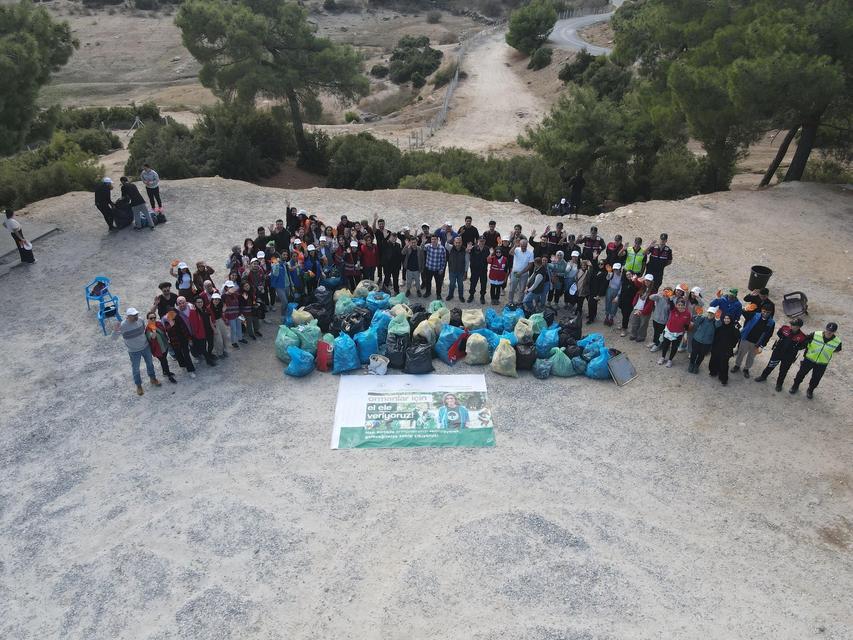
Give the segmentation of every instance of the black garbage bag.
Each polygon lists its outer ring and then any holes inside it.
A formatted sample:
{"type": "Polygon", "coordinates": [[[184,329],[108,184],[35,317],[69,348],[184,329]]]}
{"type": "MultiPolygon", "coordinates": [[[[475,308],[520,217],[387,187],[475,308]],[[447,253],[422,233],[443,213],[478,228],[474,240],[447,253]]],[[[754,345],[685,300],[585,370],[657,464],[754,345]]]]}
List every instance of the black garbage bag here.
{"type": "Polygon", "coordinates": [[[575,344],[571,344],[565,348],[566,355],[570,358],[581,357],[584,350],[580,347],[575,344]]]}
{"type": "Polygon", "coordinates": [[[556,320],[557,316],[557,310],[551,306],[547,306],[543,311],[543,316],[546,323],[550,328],[556,320]]]}
{"type": "Polygon", "coordinates": [[[369,310],[361,308],[357,308],[356,310],[342,318],[340,326],[341,331],[345,332],[352,337],[357,333],[365,331],[369,328],[371,319],[371,314],[369,310]]]}
{"type": "Polygon", "coordinates": [[[567,347],[575,345],[576,341],[568,329],[563,329],[562,326],[559,335],[559,347],[567,347]]]}
{"type": "Polygon", "coordinates": [[[432,363],[432,348],[429,344],[423,343],[417,343],[409,346],[406,350],[406,360],[404,369],[405,373],[412,374],[426,374],[434,371],[432,363]]]}
{"type": "Polygon", "coordinates": [[[305,307],[304,310],[311,314],[317,321],[320,328],[323,333],[329,332],[334,316],[334,311],[321,304],[316,302],[305,307]]]}
{"type": "Polygon", "coordinates": [[[414,331],[422,321],[428,320],[430,316],[430,313],[426,311],[422,311],[413,314],[412,318],[410,319],[410,323],[411,331],[414,332],[414,331]]]}
{"type": "Polygon", "coordinates": [[[532,369],[533,375],[538,379],[543,380],[549,378],[551,375],[553,365],[550,359],[545,359],[537,358],[532,369]]]}
{"type": "Polygon", "coordinates": [[[461,308],[453,308],[450,312],[450,318],[449,325],[457,327],[463,327],[462,318],[462,312],[461,308]]]}
{"type": "Polygon", "coordinates": [[[318,287],[314,293],[315,303],[331,309],[334,314],[334,301],[333,297],[334,293],[331,289],[323,287],[318,287]]]}
{"type": "Polygon", "coordinates": [[[389,334],[386,341],[386,350],[385,354],[389,361],[389,367],[402,370],[405,366],[406,360],[406,351],[410,345],[410,338],[406,335],[397,335],[389,334]]]}
{"type": "Polygon", "coordinates": [[[414,317],[415,314],[422,313],[427,311],[426,307],[422,304],[418,303],[412,303],[408,305],[414,317]]]}
{"type": "Polygon", "coordinates": [[[580,340],[582,336],[582,318],[578,316],[566,322],[560,323],[561,333],[567,333],[569,337],[573,338],[575,340],[580,340]]]}
{"type": "Polygon", "coordinates": [[[531,370],[537,358],[537,353],[534,344],[524,344],[520,343],[515,346],[516,356],[516,370],[531,370]]]}

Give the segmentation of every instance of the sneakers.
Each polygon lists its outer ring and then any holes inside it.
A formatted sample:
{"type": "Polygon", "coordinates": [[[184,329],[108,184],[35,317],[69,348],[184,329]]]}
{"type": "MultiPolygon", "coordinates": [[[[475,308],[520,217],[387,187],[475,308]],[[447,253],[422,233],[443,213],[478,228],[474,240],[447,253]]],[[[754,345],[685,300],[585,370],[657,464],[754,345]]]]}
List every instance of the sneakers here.
{"type": "Polygon", "coordinates": [[[743,374],[744,378],[748,379],[750,378],[750,374],[748,369],[743,369],[743,374]]]}
{"type": "MultiPolygon", "coordinates": [[[[465,303],[465,299],[463,295],[460,294],[459,297],[459,301],[463,303],[465,303]]],[[[470,303],[471,301],[469,298],[468,302],[470,303]]]]}
{"type": "Polygon", "coordinates": [[[653,343],[651,347],[650,346],[650,351],[653,353],[660,351],[660,346],[657,344],[653,343]]]}
{"type": "Polygon", "coordinates": [[[169,382],[173,384],[177,384],[177,381],[172,373],[168,377],[169,382]]]}
{"type": "Polygon", "coordinates": [[[760,377],[755,378],[754,382],[762,382],[766,381],[767,378],[763,375],[758,376],[760,377]]]}
{"type": "Polygon", "coordinates": [[[740,367],[737,365],[736,365],[731,368],[730,373],[735,373],[739,371],[740,371],[740,367]]]}
{"type": "Polygon", "coordinates": [[[687,346],[686,343],[682,342],[680,346],[678,348],[678,352],[683,352],[687,350],[687,346]]]}
{"type": "Polygon", "coordinates": [[[671,360],[667,360],[666,363],[666,368],[672,368],[673,365],[673,361],[671,360]]]}
{"type": "Polygon", "coordinates": [[[665,360],[665,358],[661,357],[657,360],[657,364],[660,365],[664,364],[665,360]]]}
{"type": "Polygon", "coordinates": [[[155,377],[156,378],[150,378],[150,383],[154,386],[158,387],[161,386],[161,382],[155,377]]]}
{"type": "Polygon", "coordinates": [[[144,393],[143,387],[141,385],[137,385],[136,387],[136,391],[137,395],[142,396],[144,393]]]}
{"type": "Polygon", "coordinates": [[[627,334],[625,330],[622,330],[620,334],[621,337],[625,337],[627,334]]]}

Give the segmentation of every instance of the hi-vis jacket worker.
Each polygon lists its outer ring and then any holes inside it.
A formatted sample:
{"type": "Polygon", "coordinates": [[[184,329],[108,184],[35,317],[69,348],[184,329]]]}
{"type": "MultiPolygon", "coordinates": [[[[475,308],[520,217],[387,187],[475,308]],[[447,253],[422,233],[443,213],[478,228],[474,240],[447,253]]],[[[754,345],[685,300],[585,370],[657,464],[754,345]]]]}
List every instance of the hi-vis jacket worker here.
{"type": "Polygon", "coordinates": [[[828,365],[834,354],[841,351],[842,347],[841,339],[835,334],[838,328],[837,323],[831,322],[826,325],[825,330],[815,332],[809,335],[806,345],[805,355],[790,391],[791,395],[797,393],[799,386],[807,375],[811,372],[807,394],[808,399],[812,399],[814,390],[818,385],[828,365]]]}

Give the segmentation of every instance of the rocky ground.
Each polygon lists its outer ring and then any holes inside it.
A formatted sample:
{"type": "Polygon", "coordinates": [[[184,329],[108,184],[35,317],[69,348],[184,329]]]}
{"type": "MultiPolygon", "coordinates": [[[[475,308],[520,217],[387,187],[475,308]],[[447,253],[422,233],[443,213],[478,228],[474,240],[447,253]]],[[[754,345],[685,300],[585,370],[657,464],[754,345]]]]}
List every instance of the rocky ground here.
{"type": "MultiPolygon", "coordinates": [[[[625,387],[583,379],[503,378],[486,372],[498,439],[495,449],[331,451],[328,447],[338,380],[320,372],[300,380],[285,378],[273,350],[274,327],[214,370],[201,366],[198,377],[134,395],[123,344],[102,336],[81,292],[93,274],[110,275],[124,307],[149,305],[173,258],[222,266],[229,247],[281,214],[286,199],[326,218],[384,216],[392,227],[473,216],[480,229],[493,217],[502,231],[516,221],[541,231],[549,221],[523,206],[419,191],[355,192],[314,189],[293,193],[214,178],[163,184],[169,222],[155,231],[107,233],[89,194],[71,194],[32,205],[20,218],[24,226],[51,223],[62,230],[34,244],[39,263],[0,277],[3,394],[0,398],[0,637],[12,639],[439,638],[505,639],[692,638],[849,638],[853,633],[849,596],[853,582],[853,492],[849,348],[834,360],[813,402],[734,376],[728,388],[687,372],[683,353],[672,370],[657,367],[647,350],[607,331],[608,343],[630,354],[640,376],[625,387]]],[[[849,191],[806,184],[625,207],[596,220],[604,236],[669,233],[676,257],[666,279],[705,287],[745,286],[751,263],[772,266],[771,294],[803,289],[812,301],[807,330],[836,319],[845,342],[851,342],[853,291],[847,266],[853,229],[849,191]]],[[[451,369],[436,363],[438,373],[472,372],[464,362],[451,369]]],[[[585,230],[591,220],[569,223],[585,230]]]]}

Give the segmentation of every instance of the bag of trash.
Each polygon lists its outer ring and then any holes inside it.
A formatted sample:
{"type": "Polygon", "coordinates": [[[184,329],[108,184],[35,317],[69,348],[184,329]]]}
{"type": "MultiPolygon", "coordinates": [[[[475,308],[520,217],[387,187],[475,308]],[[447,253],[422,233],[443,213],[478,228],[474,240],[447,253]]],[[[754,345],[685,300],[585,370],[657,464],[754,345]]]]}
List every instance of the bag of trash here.
{"type": "Polygon", "coordinates": [[[371,354],[368,365],[368,373],[374,375],[386,375],[389,363],[389,359],[385,356],[378,354],[371,354]]]}
{"type": "Polygon", "coordinates": [[[355,305],[351,296],[342,296],[335,302],[335,316],[347,316],[355,310],[355,305]]]}
{"type": "Polygon", "coordinates": [[[543,380],[549,378],[552,372],[552,362],[548,359],[537,358],[533,365],[532,372],[537,379],[543,380]]]}
{"type": "Polygon", "coordinates": [[[481,365],[488,364],[491,359],[491,351],[487,339],[482,335],[472,332],[468,338],[466,344],[466,356],[465,360],[467,364],[474,365],[481,365]]]}
{"type": "Polygon", "coordinates": [[[291,326],[293,325],[292,316],[293,312],[299,307],[298,303],[292,302],[293,303],[288,303],[285,315],[284,324],[291,326]]]}
{"type": "Polygon", "coordinates": [[[518,343],[518,339],[513,331],[505,331],[498,337],[502,339],[507,339],[514,348],[518,343]]]}
{"type": "Polygon", "coordinates": [[[601,348],[599,351],[599,355],[589,362],[586,369],[585,374],[589,378],[601,380],[607,380],[611,378],[611,376],[608,365],[608,362],[610,358],[610,351],[606,348],[601,348]]]}
{"type": "Polygon", "coordinates": [[[455,361],[451,361],[449,354],[450,349],[463,332],[462,328],[449,325],[444,325],[435,344],[435,354],[444,362],[449,365],[453,365],[455,361]]]}
{"type": "Polygon", "coordinates": [[[366,364],[370,361],[370,356],[379,352],[377,335],[375,330],[368,329],[355,335],[354,340],[357,347],[359,359],[361,364],[366,364]]]}
{"type": "Polygon", "coordinates": [[[533,329],[531,321],[525,318],[520,318],[516,322],[513,330],[519,342],[519,343],[532,342],[533,338],[533,329]]]}
{"type": "Polygon", "coordinates": [[[311,353],[294,346],[290,346],[286,349],[291,360],[285,370],[285,374],[294,377],[303,377],[309,374],[313,371],[315,366],[314,357],[311,353]]]}
{"type": "Polygon", "coordinates": [[[603,335],[599,333],[591,333],[581,339],[577,340],[577,345],[585,349],[595,343],[599,343],[599,346],[603,346],[605,341],[603,335]]]}
{"type": "Polygon", "coordinates": [[[353,304],[358,308],[362,308],[368,311],[367,301],[365,297],[353,297],[352,300],[353,304]]]}
{"type": "Polygon", "coordinates": [[[581,357],[572,357],[571,360],[572,366],[575,372],[579,375],[585,373],[587,368],[587,362],[581,357]]]}
{"type": "Polygon", "coordinates": [[[431,314],[428,320],[432,326],[436,335],[440,335],[442,328],[450,322],[450,310],[444,307],[431,314]]]}
{"type": "Polygon", "coordinates": [[[412,303],[409,305],[411,309],[413,314],[421,313],[425,312],[429,315],[427,308],[423,304],[419,303],[412,303]]]}
{"type": "Polygon", "coordinates": [[[485,312],[485,317],[486,327],[497,334],[503,333],[504,329],[504,325],[503,318],[494,309],[488,308],[485,312]]]}
{"type": "Polygon", "coordinates": [[[285,325],[280,325],[275,340],[275,344],[276,354],[279,359],[285,363],[289,363],[290,359],[287,349],[290,345],[298,348],[300,344],[300,340],[297,334],[289,327],[285,325]]]}
{"type": "Polygon", "coordinates": [[[565,331],[568,337],[570,337],[575,340],[580,340],[582,336],[582,318],[578,316],[567,322],[561,323],[561,332],[565,331]]]}
{"type": "Polygon", "coordinates": [[[506,305],[502,312],[502,318],[504,326],[504,331],[512,331],[514,328],[516,323],[519,319],[524,318],[524,313],[523,309],[514,305],[506,305]]]}
{"type": "Polygon", "coordinates": [[[374,312],[390,308],[390,298],[389,294],[379,291],[375,291],[368,294],[366,298],[367,308],[374,312]]]}
{"type": "Polygon", "coordinates": [[[584,349],[581,357],[589,363],[599,355],[600,349],[598,343],[593,343],[584,349]]]}
{"type": "Polygon", "coordinates": [[[420,312],[415,312],[410,319],[410,325],[413,329],[418,327],[420,324],[422,322],[429,319],[430,315],[428,311],[422,311],[420,312]]]}
{"type": "Polygon", "coordinates": [[[456,327],[463,327],[462,316],[462,312],[461,308],[453,308],[450,312],[450,317],[449,324],[456,327]]]}
{"type": "Polygon", "coordinates": [[[410,374],[424,374],[431,373],[434,369],[432,363],[432,349],[428,344],[417,343],[409,346],[406,351],[406,360],[404,368],[404,372],[410,374]]]}
{"type": "Polygon", "coordinates": [[[537,338],[535,343],[538,357],[543,359],[549,357],[552,348],[559,346],[559,326],[557,326],[543,329],[537,338]]]}
{"type": "Polygon", "coordinates": [[[294,332],[298,335],[300,341],[299,348],[310,353],[312,357],[316,354],[317,348],[317,344],[321,336],[321,331],[316,320],[311,319],[311,322],[294,328],[294,332]]]}
{"type": "Polygon", "coordinates": [[[537,358],[537,352],[535,346],[531,344],[522,344],[520,343],[514,347],[516,354],[516,370],[530,370],[537,358]]]}
{"type": "Polygon", "coordinates": [[[441,309],[445,309],[447,308],[443,301],[439,300],[435,300],[429,303],[428,310],[431,314],[441,309]]]}
{"type": "Polygon", "coordinates": [[[404,305],[408,306],[409,302],[408,298],[406,297],[405,293],[401,292],[390,298],[389,303],[392,308],[397,305],[404,305]]]}
{"type": "Polygon", "coordinates": [[[388,326],[388,335],[405,335],[408,337],[410,334],[410,329],[408,320],[405,315],[398,315],[393,317],[388,326]]]}
{"type": "Polygon", "coordinates": [[[377,284],[371,280],[362,280],[356,287],[354,291],[354,297],[359,297],[366,298],[369,293],[373,292],[378,290],[379,288],[377,284]]]}
{"type": "Polygon", "coordinates": [[[491,330],[484,328],[474,330],[470,333],[483,336],[486,340],[489,347],[489,353],[491,357],[498,345],[502,336],[500,336],[491,330]]]}
{"type": "Polygon", "coordinates": [[[467,340],[470,335],[470,333],[463,329],[463,332],[451,346],[448,351],[448,359],[450,364],[454,364],[461,359],[464,359],[466,355],[465,351],[467,340]]]}
{"type": "Polygon", "coordinates": [[[318,371],[327,372],[332,370],[333,366],[333,351],[334,337],[330,336],[328,341],[324,338],[317,342],[317,353],[315,359],[316,367],[318,371]]]}
{"type": "Polygon", "coordinates": [[[416,327],[412,335],[413,340],[416,341],[428,344],[432,346],[436,343],[437,337],[429,321],[428,320],[424,320],[416,327]]]}
{"type": "Polygon", "coordinates": [[[315,303],[327,308],[334,306],[333,293],[330,289],[324,286],[319,286],[314,292],[315,303]]]}
{"type": "Polygon", "coordinates": [[[552,375],[560,377],[571,377],[577,374],[571,360],[562,349],[556,347],[551,350],[551,353],[549,359],[552,365],[552,375]]]}
{"type": "Polygon", "coordinates": [[[512,377],[518,377],[516,369],[516,351],[507,340],[502,339],[493,354],[490,366],[491,370],[500,375],[512,377]]]}
{"type": "Polygon", "coordinates": [[[291,319],[293,326],[298,326],[309,322],[315,319],[304,307],[303,308],[299,308],[293,311],[291,315],[291,319]]]}
{"type": "Polygon", "coordinates": [[[390,312],[386,310],[375,313],[371,321],[370,326],[371,328],[376,330],[378,343],[380,344],[384,344],[387,338],[388,326],[393,318],[390,312]]]}
{"type": "Polygon", "coordinates": [[[545,321],[548,327],[554,326],[557,316],[557,311],[554,307],[548,306],[542,312],[545,321]]]}
{"type": "Polygon", "coordinates": [[[571,344],[570,346],[564,347],[566,354],[571,358],[577,357],[581,357],[583,353],[583,349],[575,344],[571,344]]]}
{"type": "Polygon", "coordinates": [[[391,307],[391,316],[404,315],[411,319],[413,314],[411,309],[408,305],[404,304],[398,304],[391,307]]]}
{"type": "Polygon", "coordinates": [[[328,331],[334,316],[334,310],[333,306],[330,308],[316,302],[303,308],[304,310],[311,314],[322,331],[328,331]]]}
{"type": "Polygon", "coordinates": [[[338,374],[348,371],[359,369],[361,365],[356,345],[353,339],[347,333],[342,333],[334,340],[334,364],[333,373],[338,374]]]}
{"type": "Polygon", "coordinates": [[[485,318],[481,309],[467,309],[462,312],[462,324],[465,329],[471,330],[485,328],[486,324],[485,318]]]}
{"type": "Polygon", "coordinates": [[[531,324],[534,337],[538,336],[546,327],[547,329],[547,324],[542,313],[534,313],[528,319],[531,324]]]}
{"type": "Polygon", "coordinates": [[[340,324],[340,329],[342,333],[346,333],[352,337],[356,334],[366,330],[370,325],[370,319],[366,309],[360,310],[359,309],[342,318],[340,324]]]}
{"type": "Polygon", "coordinates": [[[343,297],[348,297],[352,298],[354,294],[347,289],[339,289],[335,291],[334,290],[333,299],[336,302],[343,297]]]}
{"type": "Polygon", "coordinates": [[[386,349],[385,354],[389,361],[389,366],[396,369],[403,369],[406,361],[406,351],[410,344],[410,339],[408,335],[393,335],[389,333],[386,342],[386,349]]]}

